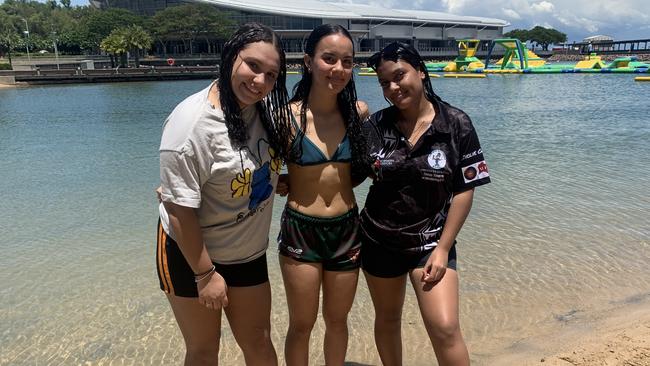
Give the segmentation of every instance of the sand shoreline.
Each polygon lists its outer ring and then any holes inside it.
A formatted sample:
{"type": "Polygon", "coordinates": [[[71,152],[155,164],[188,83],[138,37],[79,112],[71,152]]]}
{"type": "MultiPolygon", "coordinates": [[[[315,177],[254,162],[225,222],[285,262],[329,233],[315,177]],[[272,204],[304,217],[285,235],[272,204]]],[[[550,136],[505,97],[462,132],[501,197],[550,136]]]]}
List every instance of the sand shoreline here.
{"type": "Polygon", "coordinates": [[[613,306],[612,308],[582,315],[566,322],[560,331],[540,336],[524,339],[514,344],[509,354],[495,355],[486,360],[485,365],[543,365],[564,366],[621,365],[650,366],[650,294],[629,298],[625,303],[613,306]]]}

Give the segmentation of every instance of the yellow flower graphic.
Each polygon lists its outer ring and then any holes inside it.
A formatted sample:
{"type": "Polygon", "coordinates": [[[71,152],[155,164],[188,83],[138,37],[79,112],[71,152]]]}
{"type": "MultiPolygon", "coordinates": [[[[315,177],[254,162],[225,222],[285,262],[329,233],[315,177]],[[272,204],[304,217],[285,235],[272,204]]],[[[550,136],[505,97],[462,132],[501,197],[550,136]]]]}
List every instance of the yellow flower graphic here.
{"type": "Polygon", "coordinates": [[[238,173],[237,175],[231,182],[232,197],[235,198],[244,196],[248,196],[250,194],[251,184],[251,169],[246,168],[243,173],[238,173]]]}
{"type": "Polygon", "coordinates": [[[277,174],[279,174],[282,167],[282,159],[278,157],[276,152],[273,148],[269,147],[268,149],[270,157],[271,157],[270,166],[271,170],[277,174]]]}

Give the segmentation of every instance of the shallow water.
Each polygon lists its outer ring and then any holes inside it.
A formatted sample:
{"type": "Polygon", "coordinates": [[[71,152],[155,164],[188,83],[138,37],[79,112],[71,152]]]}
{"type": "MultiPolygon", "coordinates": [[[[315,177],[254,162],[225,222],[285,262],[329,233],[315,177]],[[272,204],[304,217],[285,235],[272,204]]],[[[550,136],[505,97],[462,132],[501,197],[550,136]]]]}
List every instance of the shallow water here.
{"type": "MultiPolygon", "coordinates": [[[[478,188],[472,212],[458,239],[462,326],[474,364],[486,364],[493,355],[518,351],[518,344],[529,337],[556,332],[594,312],[619,307],[650,294],[650,231],[649,208],[650,114],[649,85],[634,82],[631,75],[558,75],[491,75],[486,79],[432,79],[435,91],[447,101],[465,110],[475,122],[490,169],[492,184],[478,188]]],[[[0,245],[4,255],[0,257],[0,365],[111,364],[180,364],[185,348],[164,295],[158,289],[154,259],[157,210],[153,191],[158,179],[157,149],[163,120],[177,102],[208,84],[204,81],[55,86],[0,90],[0,245]]],[[[350,318],[349,362],[379,365],[372,334],[373,310],[365,284],[362,280],[350,318]]],[[[407,365],[430,365],[434,360],[410,287],[403,318],[404,353],[407,365]]],[[[269,264],[273,295],[273,339],[280,354],[288,319],[274,241],[279,227],[275,219],[270,236],[269,264]]],[[[375,111],[386,105],[374,77],[357,77],[358,94],[375,111]]],[[[242,357],[225,325],[221,358],[224,365],[243,364],[242,357]]],[[[312,358],[315,364],[324,364],[321,352],[323,325],[319,319],[312,337],[312,358]]],[[[358,201],[363,204],[368,183],[357,188],[358,201]]],[[[278,199],[273,211],[278,218],[284,201],[278,199]]]]}

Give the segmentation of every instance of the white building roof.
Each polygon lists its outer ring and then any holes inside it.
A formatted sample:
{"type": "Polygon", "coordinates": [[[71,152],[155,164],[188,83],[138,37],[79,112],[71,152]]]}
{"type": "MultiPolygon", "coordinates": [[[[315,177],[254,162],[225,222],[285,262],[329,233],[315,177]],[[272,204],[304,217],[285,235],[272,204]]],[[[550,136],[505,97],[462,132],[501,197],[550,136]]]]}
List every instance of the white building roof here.
{"type": "Polygon", "coordinates": [[[583,39],[583,42],[590,42],[609,41],[613,41],[613,37],[612,37],[605,35],[595,35],[593,36],[587,37],[583,39]]]}
{"type": "Polygon", "coordinates": [[[482,26],[489,26],[504,27],[510,25],[507,21],[498,19],[469,16],[463,16],[430,11],[390,9],[375,5],[327,2],[312,0],[284,0],[280,1],[266,0],[200,0],[200,1],[228,8],[244,11],[258,12],[289,16],[316,18],[372,20],[386,21],[387,20],[420,23],[449,23],[482,26]]]}

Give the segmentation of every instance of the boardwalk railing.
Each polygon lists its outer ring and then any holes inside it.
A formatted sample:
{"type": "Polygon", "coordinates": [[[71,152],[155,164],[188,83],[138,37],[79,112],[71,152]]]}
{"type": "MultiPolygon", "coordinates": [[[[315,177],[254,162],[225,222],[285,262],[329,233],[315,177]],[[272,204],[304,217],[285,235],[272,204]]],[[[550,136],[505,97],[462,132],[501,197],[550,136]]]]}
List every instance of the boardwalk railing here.
{"type": "Polygon", "coordinates": [[[64,69],[58,70],[54,69],[13,71],[0,71],[0,77],[8,77],[4,80],[10,80],[9,77],[13,77],[16,83],[42,84],[59,83],[81,83],[104,82],[139,81],[160,80],[201,79],[217,78],[218,74],[218,68],[205,66],[185,66],[183,67],[163,67],[129,68],[99,69],[64,69]]]}

